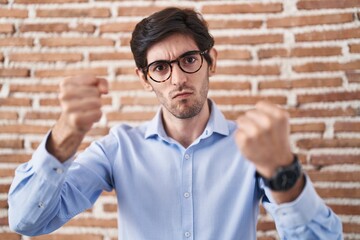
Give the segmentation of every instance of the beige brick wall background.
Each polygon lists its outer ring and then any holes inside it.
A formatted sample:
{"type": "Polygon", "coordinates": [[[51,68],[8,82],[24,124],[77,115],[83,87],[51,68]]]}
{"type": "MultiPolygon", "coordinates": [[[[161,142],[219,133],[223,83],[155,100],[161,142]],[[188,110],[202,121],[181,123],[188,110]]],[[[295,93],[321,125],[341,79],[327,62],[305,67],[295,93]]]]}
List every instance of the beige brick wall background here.
{"type": "MultiPolygon", "coordinates": [[[[217,75],[212,77],[210,95],[228,118],[234,119],[261,99],[268,99],[287,108],[291,115],[292,145],[312,179],[318,192],[332,209],[342,217],[345,239],[360,239],[360,20],[360,0],[290,0],[186,1],[152,1],[68,0],[0,0],[0,239],[9,240],[29,239],[108,240],[117,240],[116,200],[113,193],[103,194],[92,209],[78,216],[52,235],[30,238],[13,233],[8,229],[7,210],[7,194],[16,167],[29,159],[44,135],[58,118],[60,111],[57,98],[58,84],[63,77],[85,72],[104,76],[110,81],[111,91],[103,100],[104,116],[85,139],[82,148],[107,133],[110,127],[123,122],[135,125],[152,117],[157,109],[157,101],[153,95],[143,91],[134,73],[134,65],[129,46],[131,32],[135,24],[145,16],[166,6],[176,6],[193,8],[203,13],[215,38],[219,56],[217,75]]],[[[258,226],[258,240],[278,239],[271,219],[262,208],[258,226]]]]}

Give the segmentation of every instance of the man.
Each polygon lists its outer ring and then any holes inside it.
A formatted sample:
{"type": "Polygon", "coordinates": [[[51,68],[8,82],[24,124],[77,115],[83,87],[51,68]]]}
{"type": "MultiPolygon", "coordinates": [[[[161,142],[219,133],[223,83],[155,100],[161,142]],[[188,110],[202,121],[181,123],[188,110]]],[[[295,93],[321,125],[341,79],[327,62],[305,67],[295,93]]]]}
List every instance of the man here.
{"type": "Polygon", "coordinates": [[[207,98],[210,76],[215,72],[217,52],[213,47],[214,42],[201,16],[191,10],[168,8],[142,20],[136,27],[132,35],[131,46],[137,68],[136,72],[145,89],[155,93],[161,105],[157,114],[152,120],[135,127],[120,125],[113,128],[107,136],[95,142],[73,161],[73,157],[86,133],[101,116],[101,95],[108,92],[106,79],[89,76],[82,76],[65,79],[60,85],[60,99],[62,110],[60,118],[33,155],[32,160],[18,167],[9,195],[9,220],[11,229],[26,235],[35,235],[49,233],[60,227],[77,214],[91,207],[103,190],[108,191],[115,189],[119,207],[118,235],[120,240],[148,240],[199,239],[203,240],[256,239],[256,228],[259,200],[263,201],[264,206],[274,217],[279,234],[282,239],[342,239],[342,228],[339,219],[322,201],[316,193],[309,178],[301,170],[300,164],[290,148],[288,115],[285,111],[268,102],[261,102],[234,123],[225,119],[214,102],[207,98]]]}

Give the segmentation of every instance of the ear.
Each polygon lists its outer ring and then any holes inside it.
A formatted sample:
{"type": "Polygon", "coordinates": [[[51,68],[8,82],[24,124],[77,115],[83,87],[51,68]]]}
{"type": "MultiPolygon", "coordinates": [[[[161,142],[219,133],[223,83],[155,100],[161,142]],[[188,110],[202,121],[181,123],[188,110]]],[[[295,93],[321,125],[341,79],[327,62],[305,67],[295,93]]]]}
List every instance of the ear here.
{"type": "Polygon", "coordinates": [[[149,92],[153,91],[153,87],[152,86],[149,82],[144,74],[140,69],[136,68],[136,73],[139,78],[141,83],[146,91],[151,91],[149,92]]]}
{"type": "Polygon", "coordinates": [[[211,48],[209,51],[209,54],[212,60],[212,65],[209,66],[210,70],[210,75],[211,77],[214,73],[215,75],[216,70],[217,56],[217,50],[215,48],[211,48]]]}

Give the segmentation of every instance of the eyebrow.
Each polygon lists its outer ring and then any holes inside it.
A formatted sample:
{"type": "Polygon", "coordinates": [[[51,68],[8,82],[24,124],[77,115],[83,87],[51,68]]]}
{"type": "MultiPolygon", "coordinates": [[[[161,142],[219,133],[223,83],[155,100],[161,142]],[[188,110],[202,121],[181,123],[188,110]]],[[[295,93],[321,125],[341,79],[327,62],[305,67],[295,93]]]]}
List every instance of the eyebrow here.
{"type": "Polygon", "coordinates": [[[191,53],[202,52],[199,50],[192,50],[185,52],[180,55],[176,58],[172,60],[165,60],[159,59],[161,60],[156,60],[150,63],[145,67],[147,67],[152,64],[158,62],[171,62],[185,56],[191,54],[191,53]]]}

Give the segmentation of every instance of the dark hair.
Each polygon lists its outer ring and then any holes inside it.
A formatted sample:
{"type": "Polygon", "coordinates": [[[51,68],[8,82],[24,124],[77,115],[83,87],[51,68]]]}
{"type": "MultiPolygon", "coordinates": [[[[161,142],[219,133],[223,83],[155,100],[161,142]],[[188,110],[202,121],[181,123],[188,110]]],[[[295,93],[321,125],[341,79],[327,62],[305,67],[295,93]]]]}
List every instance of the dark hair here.
{"type": "MultiPolygon", "coordinates": [[[[140,70],[147,66],[147,50],[154,44],[175,33],[180,33],[189,36],[193,38],[200,51],[209,50],[214,44],[214,40],[208,30],[207,23],[200,14],[190,9],[181,9],[171,7],[173,8],[167,8],[151,15],[137,24],[132,34],[132,38],[130,42],[131,48],[136,65],[140,70]]],[[[207,62],[211,65],[212,61],[208,53],[204,55],[207,62]]]]}

